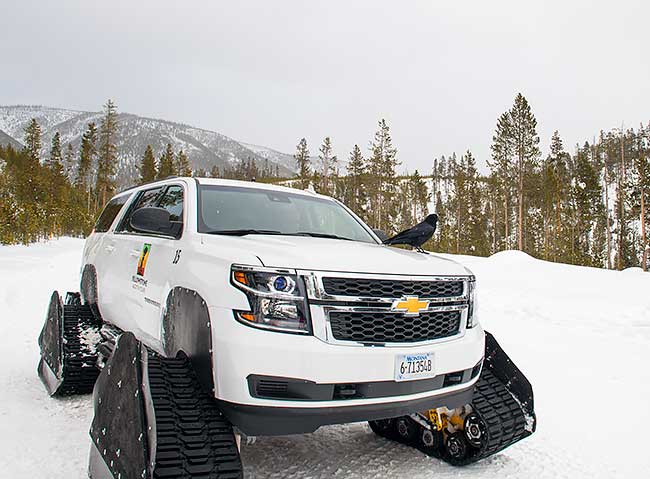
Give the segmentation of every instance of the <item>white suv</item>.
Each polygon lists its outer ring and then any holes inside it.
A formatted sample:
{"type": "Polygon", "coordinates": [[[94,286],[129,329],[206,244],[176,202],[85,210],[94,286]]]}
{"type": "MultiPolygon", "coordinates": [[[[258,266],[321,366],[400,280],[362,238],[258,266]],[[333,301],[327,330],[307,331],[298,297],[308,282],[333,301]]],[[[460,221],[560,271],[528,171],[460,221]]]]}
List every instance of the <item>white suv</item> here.
{"type": "MultiPolygon", "coordinates": [[[[234,427],[234,437],[312,432],[322,425],[366,421],[381,435],[412,444],[456,463],[472,462],[490,453],[488,420],[471,404],[486,352],[486,335],[475,319],[475,277],[463,266],[438,256],[384,246],[378,234],[339,201],[315,193],[266,184],[202,178],[174,178],[131,189],[115,196],[107,205],[86,243],[83,255],[81,298],[67,300],[68,308],[86,308],[93,313],[101,338],[97,345],[100,367],[116,352],[120,336],[131,333],[148,358],[145,363],[183,358],[215,407],[234,427]]],[[[94,430],[94,477],[117,477],[118,470],[111,466],[94,430]],[[96,466],[100,456],[104,466],[96,466]]],[[[154,399],[143,406],[151,422],[159,422],[154,390],[154,399]]],[[[135,379],[141,391],[152,366],[135,379]]],[[[532,391],[518,402],[530,402],[529,418],[532,413],[532,391]]],[[[148,468],[161,467],[154,453],[148,468]]]]}

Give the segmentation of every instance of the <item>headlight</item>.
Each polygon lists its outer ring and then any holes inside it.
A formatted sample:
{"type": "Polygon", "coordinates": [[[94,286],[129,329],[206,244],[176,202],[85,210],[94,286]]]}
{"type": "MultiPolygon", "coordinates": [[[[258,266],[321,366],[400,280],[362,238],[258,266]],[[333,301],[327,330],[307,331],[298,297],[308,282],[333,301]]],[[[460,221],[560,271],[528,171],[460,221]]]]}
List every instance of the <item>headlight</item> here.
{"type": "Polygon", "coordinates": [[[237,320],[247,325],[264,329],[304,334],[311,334],[311,327],[309,318],[304,284],[294,270],[289,270],[233,265],[231,279],[234,286],[243,291],[247,295],[250,305],[250,311],[235,311],[235,316],[237,320]]]}
{"type": "Polygon", "coordinates": [[[476,282],[473,278],[468,282],[469,290],[469,303],[467,325],[467,329],[472,328],[478,324],[477,310],[476,287],[476,282]]]}

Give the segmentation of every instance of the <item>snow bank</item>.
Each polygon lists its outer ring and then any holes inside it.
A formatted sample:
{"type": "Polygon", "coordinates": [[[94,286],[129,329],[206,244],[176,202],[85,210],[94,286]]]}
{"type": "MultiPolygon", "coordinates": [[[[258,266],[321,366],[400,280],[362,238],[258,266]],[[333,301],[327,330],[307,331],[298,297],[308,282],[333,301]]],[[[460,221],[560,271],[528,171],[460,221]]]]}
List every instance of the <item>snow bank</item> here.
{"type": "MultiPolygon", "coordinates": [[[[481,321],[533,383],[538,419],[538,433],[482,463],[460,470],[405,447],[377,438],[362,424],[328,427],[309,435],[258,439],[254,445],[244,446],[242,453],[248,478],[288,477],[293,478],[419,478],[588,477],[592,478],[645,477],[650,469],[645,432],[650,426],[650,413],[646,407],[650,393],[650,275],[636,271],[615,272],[542,262],[521,253],[508,251],[486,258],[446,255],[470,267],[478,278],[481,321]]],[[[72,238],[29,246],[0,247],[0,436],[0,477],[14,478],[80,479],[86,476],[86,462],[90,443],[88,433],[92,413],[89,396],[64,400],[48,398],[37,377],[38,337],[51,291],[77,290],[82,241],[72,238]]]]}

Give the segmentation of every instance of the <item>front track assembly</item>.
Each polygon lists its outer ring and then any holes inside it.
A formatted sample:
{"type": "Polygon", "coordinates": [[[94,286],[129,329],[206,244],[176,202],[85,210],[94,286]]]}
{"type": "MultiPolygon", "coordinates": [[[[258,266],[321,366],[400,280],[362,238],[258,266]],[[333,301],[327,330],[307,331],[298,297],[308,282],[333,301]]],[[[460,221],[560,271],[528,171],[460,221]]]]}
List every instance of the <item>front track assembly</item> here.
{"type": "Polygon", "coordinates": [[[130,333],[122,333],[117,339],[110,357],[98,378],[94,392],[94,417],[90,433],[92,442],[89,464],[89,478],[94,479],[241,479],[243,475],[237,444],[232,427],[220,411],[212,397],[202,389],[188,358],[182,355],[175,358],[164,358],[147,349],[130,333]]]}
{"type": "Polygon", "coordinates": [[[482,371],[475,388],[472,402],[468,405],[452,410],[441,408],[407,416],[369,422],[371,429],[380,436],[417,448],[427,454],[441,459],[455,466],[461,466],[473,463],[496,453],[533,433],[536,427],[532,386],[501,348],[492,335],[486,332],[485,358],[482,371]]]}

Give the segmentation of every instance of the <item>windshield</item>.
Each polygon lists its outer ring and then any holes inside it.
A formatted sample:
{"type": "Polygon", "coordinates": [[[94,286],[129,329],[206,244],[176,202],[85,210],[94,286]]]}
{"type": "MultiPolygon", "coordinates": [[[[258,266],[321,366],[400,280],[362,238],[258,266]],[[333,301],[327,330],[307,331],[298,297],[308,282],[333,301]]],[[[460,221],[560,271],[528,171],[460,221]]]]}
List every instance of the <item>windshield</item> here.
{"type": "Polygon", "coordinates": [[[224,234],[251,234],[257,232],[261,234],[279,234],[329,237],[376,243],[374,239],[361,223],[339,204],[332,200],[285,192],[269,190],[213,185],[199,185],[199,207],[198,230],[203,233],[224,234]]]}

